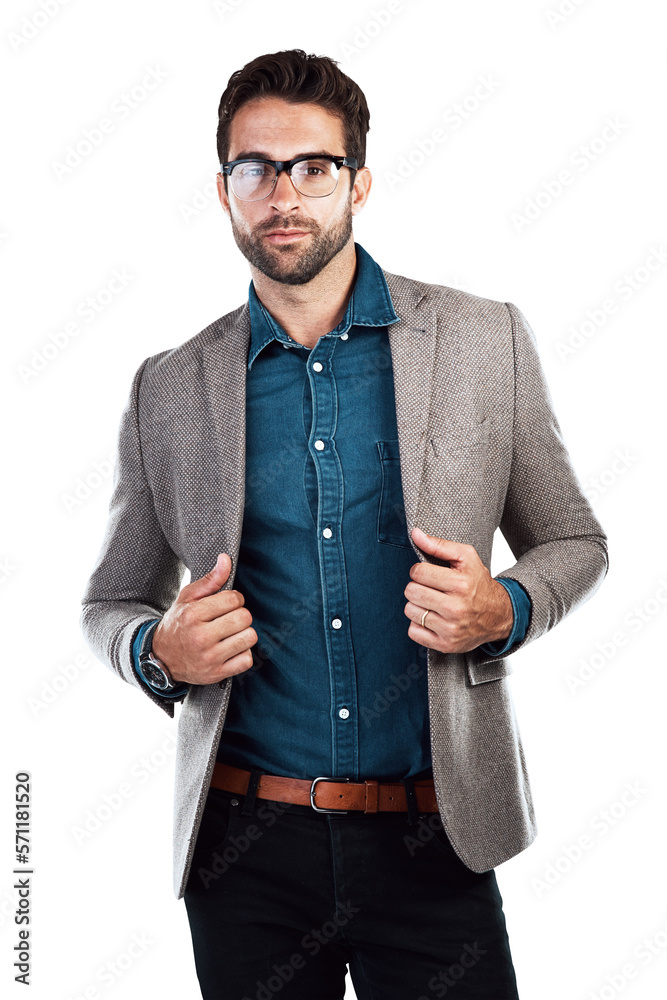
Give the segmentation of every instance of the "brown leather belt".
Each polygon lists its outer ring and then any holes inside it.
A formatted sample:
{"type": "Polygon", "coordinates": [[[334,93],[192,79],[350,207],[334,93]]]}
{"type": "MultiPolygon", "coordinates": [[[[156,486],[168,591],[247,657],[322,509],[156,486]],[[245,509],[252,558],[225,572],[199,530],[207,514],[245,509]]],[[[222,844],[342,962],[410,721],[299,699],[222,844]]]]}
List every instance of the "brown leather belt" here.
{"type": "MultiPolygon", "coordinates": [[[[312,780],[262,774],[256,789],[256,797],[310,806],[317,812],[344,812],[355,810],[366,813],[407,811],[405,787],[402,782],[367,780],[356,782],[343,778],[318,777],[312,780]]],[[[212,787],[246,795],[251,771],[216,761],[211,782],[212,787]]],[[[438,812],[433,778],[416,780],[413,784],[418,812],[438,812]]]]}

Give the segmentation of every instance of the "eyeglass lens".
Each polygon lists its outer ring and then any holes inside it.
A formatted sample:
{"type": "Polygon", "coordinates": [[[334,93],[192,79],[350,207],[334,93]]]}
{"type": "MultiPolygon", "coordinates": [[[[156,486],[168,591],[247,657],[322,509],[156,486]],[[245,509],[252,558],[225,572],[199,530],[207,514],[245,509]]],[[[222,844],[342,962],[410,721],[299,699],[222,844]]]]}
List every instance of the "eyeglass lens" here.
{"type": "MultiPolygon", "coordinates": [[[[294,164],[291,174],[293,184],[300,193],[312,197],[323,197],[332,193],[336,187],[340,170],[332,161],[324,159],[307,159],[294,164]]],[[[273,165],[259,161],[246,161],[235,166],[230,173],[234,193],[240,200],[259,200],[269,195],[274,185],[276,171],[273,165]]]]}

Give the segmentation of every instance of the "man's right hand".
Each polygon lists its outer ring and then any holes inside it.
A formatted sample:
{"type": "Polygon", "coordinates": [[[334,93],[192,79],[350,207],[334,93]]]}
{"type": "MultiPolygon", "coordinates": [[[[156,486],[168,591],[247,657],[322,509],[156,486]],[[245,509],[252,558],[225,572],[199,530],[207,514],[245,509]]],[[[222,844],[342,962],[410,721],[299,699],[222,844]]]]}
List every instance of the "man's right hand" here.
{"type": "Polygon", "coordinates": [[[231,560],[228,554],[221,552],[214,568],[201,578],[183,587],[174,603],[164,616],[153,634],[152,651],[165,665],[175,681],[204,685],[216,683],[229,676],[247,671],[253,664],[251,648],[258,640],[257,632],[251,627],[252,615],[244,605],[245,598],[236,590],[220,590],[228,578],[231,568],[231,560]]]}

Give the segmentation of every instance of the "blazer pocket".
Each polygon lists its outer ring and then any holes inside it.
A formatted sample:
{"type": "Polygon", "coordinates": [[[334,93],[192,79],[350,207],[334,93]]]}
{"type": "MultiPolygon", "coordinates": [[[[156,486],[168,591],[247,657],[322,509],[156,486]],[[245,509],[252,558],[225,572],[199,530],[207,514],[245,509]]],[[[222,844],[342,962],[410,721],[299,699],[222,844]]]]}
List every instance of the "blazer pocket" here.
{"type": "Polygon", "coordinates": [[[488,658],[477,649],[464,653],[468,681],[470,685],[477,685],[496,680],[510,675],[513,671],[513,666],[507,657],[488,658]]]}
{"type": "Polygon", "coordinates": [[[437,435],[431,436],[430,441],[432,453],[436,459],[445,458],[449,455],[468,450],[473,451],[487,448],[489,441],[490,421],[487,416],[481,421],[462,421],[455,420],[439,425],[442,429],[437,435]]]}
{"type": "Polygon", "coordinates": [[[477,509],[476,504],[486,483],[489,431],[489,418],[481,422],[453,423],[436,435],[430,436],[424,470],[427,481],[438,495],[445,496],[451,513],[465,508],[469,513],[477,509]]]}

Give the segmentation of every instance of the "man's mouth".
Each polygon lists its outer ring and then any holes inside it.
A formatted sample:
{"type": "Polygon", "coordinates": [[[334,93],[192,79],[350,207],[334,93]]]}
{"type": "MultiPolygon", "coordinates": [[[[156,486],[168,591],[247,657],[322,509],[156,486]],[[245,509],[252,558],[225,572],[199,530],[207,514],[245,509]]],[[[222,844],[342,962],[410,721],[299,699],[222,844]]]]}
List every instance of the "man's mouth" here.
{"type": "Polygon", "coordinates": [[[286,230],[277,230],[270,233],[265,236],[268,241],[276,245],[287,243],[295,242],[305,237],[309,232],[293,229],[288,229],[286,230]]]}

